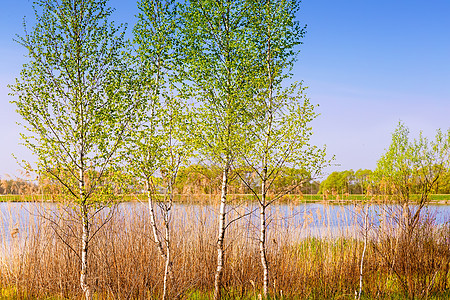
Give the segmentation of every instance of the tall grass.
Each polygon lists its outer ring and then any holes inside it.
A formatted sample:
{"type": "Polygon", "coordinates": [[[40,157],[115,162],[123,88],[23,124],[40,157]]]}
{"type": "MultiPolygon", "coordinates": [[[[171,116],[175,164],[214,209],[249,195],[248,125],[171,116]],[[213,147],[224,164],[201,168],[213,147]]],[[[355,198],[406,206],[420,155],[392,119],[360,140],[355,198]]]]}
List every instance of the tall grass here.
{"type": "MultiPolygon", "coordinates": [[[[292,203],[313,202],[330,202],[332,203],[362,201],[367,201],[368,199],[367,195],[363,194],[347,194],[329,195],[325,196],[322,194],[287,194],[279,202],[286,203],[294,202],[292,203]]],[[[60,195],[44,194],[22,194],[18,195],[0,195],[0,202],[39,202],[43,201],[50,202],[56,202],[61,197],[60,195]]],[[[213,203],[216,195],[212,194],[177,194],[174,200],[179,203],[213,203]]],[[[446,204],[450,203],[450,194],[431,194],[429,197],[430,202],[435,203],[446,204]]],[[[122,198],[123,201],[127,201],[146,200],[146,195],[124,195],[122,198]]],[[[250,202],[254,201],[253,194],[232,194],[233,197],[242,199],[250,202]]],[[[377,197],[373,196],[371,201],[375,203],[383,202],[385,197],[377,197]]],[[[418,200],[420,195],[411,195],[412,202],[418,200]]]]}
{"type": "MultiPolygon", "coordinates": [[[[326,212],[313,212],[301,221],[297,221],[295,212],[283,213],[275,207],[269,220],[268,259],[271,268],[270,293],[275,299],[354,299],[359,286],[360,267],[363,241],[357,232],[360,228],[341,228],[337,233],[330,224],[330,218],[326,212]],[[319,225],[322,231],[320,236],[312,227],[319,225]]],[[[394,222],[387,217],[382,223],[371,228],[363,265],[363,278],[362,299],[447,299],[450,295],[450,225],[436,226],[431,217],[423,218],[414,232],[406,237],[394,222]]],[[[79,227],[66,211],[59,211],[58,225],[43,218],[30,218],[19,226],[19,232],[9,222],[8,216],[3,218],[3,227],[12,226],[10,230],[2,234],[2,254],[0,268],[0,284],[3,298],[54,299],[82,299],[82,292],[79,285],[80,260],[72,249],[78,249],[79,227]]],[[[121,208],[94,238],[90,250],[91,262],[89,278],[95,295],[98,299],[156,299],[161,296],[164,264],[154,244],[152,231],[145,206],[122,204],[121,208]]],[[[179,205],[173,215],[173,272],[169,285],[169,299],[209,299],[213,289],[215,265],[216,213],[213,206],[191,205],[179,205]]],[[[224,294],[226,299],[260,299],[262,278],[258,249],[256,218],[241,218],[230,225],[226,238],[226,249],[224,279],[224,294]]],[[[247,206],[231,211],[229,220],[248,210],[247,206]]],[[[99,225],[106,215],[99,215],[99,225]]],[[[348,218],[357,217],[349,213],[348,218]]]]}

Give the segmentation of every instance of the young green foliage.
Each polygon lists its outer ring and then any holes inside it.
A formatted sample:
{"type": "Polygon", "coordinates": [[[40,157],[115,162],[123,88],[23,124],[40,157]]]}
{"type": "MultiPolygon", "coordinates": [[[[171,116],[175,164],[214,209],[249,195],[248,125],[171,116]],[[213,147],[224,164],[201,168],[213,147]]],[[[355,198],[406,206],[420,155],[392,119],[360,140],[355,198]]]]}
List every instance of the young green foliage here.
{"type": "MultiPolygon", "coordinates": [[[[248,128],[247,143],[247,148],[243,154],[245,164],[251,167],[256,174],[258,179],[266,183],[266,187],[262,194],[267,194],[273,183],[277,181],[286,167],[303,170],[298,182],[299,185],[319,175],[322,169],[329,163],[325,158],[325,149],[309,144],[312,133],[311,121],[318,116],[314,111],[315,107],[304,94],[304,88],[298,88],[294,85],[271,97],[271,105],[263,105],[252,111],[254,118],[252,125],[248,128]],[[298,93],[293,95],[290,93],[298,93]]],[[[296,187],[291,186],[289,190],[280,191],[279,195],[271,200],[276,200],[296,187]]]]}
{"type": "MultiPolygon", "coordinates": [[[[306,88],[297,83],[290,84],[287,88],[283,86],[284,80],[290,78],[290,71],[296,59],[298,52],[298,48],[305,33],[305,27],[302,27],[296,19],[300,2],[296,0],[286,0],[282,1],[252,1],[249,9],[251,17],[250,22],[252,46],[252,54],[254,67],[252,85],[252,98],[247,113],[252,117],[246,132],[246,149],[241,153],[245,159],[244,163],[254,168],[259,178],[267,184],[265,189],[270,189],[273,182],[285,167],[304,169],[306,174],[313,176],[317,175],[325,163],[325,151],[309,144],[309,140],[312,134],[312,129],[309,124],[317,115],[314,111],[314,107],[304,93],[306,88]]],[[[261,193],[266,194],[267,190],[261,193]]]]}
{"type": "Polygon", "coordinates": [[[443,133],[438,129],[434,140],[430,140],[421,133],[418,139],[410,140],[409,135],[409,130],[401,121],[392,135],[392,140],[390,145],[385,154],[379,159],[375,173],[379,181],[384,185],[379,189],[403,206],[402,216],[402,224],[409,231],[413,229],[419,220],[421,210],[428,202],[430,193],[433,191],[440,177],[448,169],[450,160],[450,131],[443,133]],[[419,198],[417,202],[418,206],[413,213],[410,210],[409,205],[412,201],[411,197],[413,193],[418,194],[419,198]]]}
{"type": "Polygon", "coordinates": [[[263,297],[268,298],[269,276],[269,267],[266,252],[266,207],[291,190],[287,189],[269,199],[268,195],[273,183],[282,175],[282,171],[287,167],[304,170],[308,178],[299,178],[299,184],[310,180],[319,174],[326,163],[325,156],[325,149],[320,149],[309,144],[312,130],[309,124],[317,115],[314,111],[314,107],[304,93],[305,89],[301,85],[295,83],[286,88],[282,85],[284,80],[290,77],[289,73],[296,58],[297,48],[305,32],[296,19],[296,14],[299,8],[299,1],[295,0],[277,1],[251,1],[249,5],[249,27],[251,32],[252,54],[254,68],[251,81],[252,85],[252,100],[247,108],[247,112],[252,118],[246,128],[246,146],[241,153],[244,165],[252,168],[259,182],[260,191],[256,190],[242,175],[241,178],[252,191],[260,206],[260,235],[259,239],[261,262],[263,269],[263,297]]]}
{"type": "Polygon", "coordinates": [[[172,275],[171,239],[170,224],[174,195],[174,188],[180,166],[185,164],[190,155],[187,128],[189,121],[187,107],[180,98],[173,95],[174,86],[175,36],[177,21],[177,9],[175,1],[169,0],[143,0],[138,3],[140,11],[137,24],[134,29],[134,42],[136,46],[135,65],[141,75],[140,81],[143,86],[144,92],[142,96],[146,101],[145,109],[141,113],[139,126],[130,139],[128,156],[132,173],[136,178],[142,182],[147,193],[151,225],[155,242],[161,255],[165,262],[162,299],[170,298],[169,287],[169,280],[172,275]],[[160,209],[158,214],[155,210],[155,204],[160,209]],[[158,227],[162,222],[163,230],[158,227]],[[162,221],[158,222],[159,215],[162,221]]]}
{"type": "Polygon", "coordinates": [[[219,226],[217,242],[217,267],[215,277],[214,299],[219,299],[221,295],[223,266],[224,262],[224,242],[227,213],[226,209],[229,175],[233,162],[241,151],[241,147],[244,143],[244,133],[248,123],[249,116],[246,112],[253,82],[253,60],[251,46],[249,24],[249,9],[250,2],[242,0],[233,0],[221,1],[204,0],[200,1],[187,1],[181,5],[180,13],[179,78],[183,85],[182,95],[196,101],[195,114],[197,120],[193,137],[196,143],[198,152],[203,159],[222,167],[222,186],[219,213],[219,226]]]}
{"type": "Polygon", "coordinates": [[[298,186],[318,176],[323,168],[328,164],[325,157],[325,148],[321,149],[310,144],[310,138],[313,133],[309,123],[317,116],[314,112],[314,107],[303,94],[303,89],[299,90],[297,95],[290,96],[291,89],[287,89],[268,98],[269,106],[263,106],[253,111],[254,121],[254,126],[249,127],[248,146],[244,153],[245,163],[252,168],[259,182],[260,191],[252,187],[250,181],[245,184],[251,189],[260,206],[260,250],[263,269],[263,294],[266,299],[269,295],[269,267],[266,252],[267,226],[266,217],[266,209],[274,202],[298,186]],[[297,186],[287,187],[273,194],[273,185],[282,175],[285,167],[303,170],[303,177],[298,178],[297,186]]]}
{"type": "Polygon", "coordinates": [[[31,32],[26,31],[25,35],[17,41],[29,50],[29,62],[24,65],[20,77],[11,88],[17,99],[11,102],[17,105],[17,111],[25,121],[23,125],[29,134],[22,134],[26,146],[30,148],[37,158],[37,163],[33,171],[45,173],[59,180],[65,187],[68,196],[78,203],[82,202],[96,205],[98,193],[108,187],[98,182],[119,161],[115,151],[121,146],[126,128],[133,116],[136,106],[133,89],[129,84],[130,75],[127,71],[122,54],[124,47],[123,31],[107,21],[113,10],[106,7],[106,1],[64,1],[60,3],[42,0],[35,3],[36,25],[31,32]],[[79,182],[84,182],[84,187],[80,191],[79,182]]]}
{"type": "Polygon", "coordinates": [[[65,0],[61,1],[39,0],[34,3],[36,25],[29,32],[25,26],[25,35],[17,40],[28,50],[29,61],[24,65],[20,77],[11,88],[17,98],[13,102],[17,107],[17,111],[22,117],[27,134],[22,134],[25,144],[37,158],[36,166],[28,165],[30,169],[43,176],[57,181],[63,188],[65,200],[75,204],[82,230],[80,250],[81,270],[80,283],[86,298],[91,298],[91,290],[88,280],[88,264],[87,255],[89,242],[95,233],[91,231],[92,218],[102,207],[111,201],[120,189],[121,173],[118,168],[120,164],[118,149],[121,148],[137,106],[132,78],[132,74],[128,70],[122,54],[124,49],[124,29],[116,26],[108,20],[114,10],[106,7],[106,1],[98,0],[65,0]]]}
{"type": "Polygon", "coordinates": [[[175,1],[143,0],[138,3],[140,11],[137,24],[134,29],[134,43],[136,47],[134,55],[134,66],[140,75],[138,80],[142,91],[141,97],[145,103],[139,117],[139,130],[135,130],[131,138],[129,157],[133,162],[133,173],[144,181],[159,173],[163,169],[167,169],[169,162],[175,154],[179,154],[182,161],[186,158],[187,144],[183,143],[188,139],[185,132],[188,121],[187,108],[179,97],[172,95],[175,88],[173,84],[175,51],[176,9],[175,1]]]}
{"type": "Polygon", "coordinates": [[[248,23],[247,6],[246,1],[191,1],[181,6],[181,12],[179,78],[183,83],[183,96],[195,99],[197,120],[195,136],[201,156],[214,163],[228,168],[231,161],[236,155],[241,144],[246,118],[245,110],[248,101],[252,75],[252,58],[250,50],[248,23]]]}
{"type": "MultiPolygon", "coordinates": [[[[392,141],[386,152],[377,163],[375,174],[380,183],[380,192],[398,203],[398,206],[385,206],[384,208],[397,229],[395,240],[395,244],[391,253],[377,249],[389,263],[402,288],[410,298],[414,298],[414,288],[415,282],[410,280],[408,273],[404,274],[399,270],[397,260],[403,248],[415,247],[414,242],[423,227],[421,212],[428,202],[430,194],[441,176],[449,166],[450,150],[450,130],[445,134],[438,130],[434,140],[428,140],[421,132],[418,139],[410,140],[409,130],[403,123],[399,122],[398,126],[392,135],[392,141]],[[418,194],[419,198],[414,202],[412,198],[413,194],[418,194]]],[[[416,258],[406,255],[402,261],[407,271],[415,262],[416,258]]]]}

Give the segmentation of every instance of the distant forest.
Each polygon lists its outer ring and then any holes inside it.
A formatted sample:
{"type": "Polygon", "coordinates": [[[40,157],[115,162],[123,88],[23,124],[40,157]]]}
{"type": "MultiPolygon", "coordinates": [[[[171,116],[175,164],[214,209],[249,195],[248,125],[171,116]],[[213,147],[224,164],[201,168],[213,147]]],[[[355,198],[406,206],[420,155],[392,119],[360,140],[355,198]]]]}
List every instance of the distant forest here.
{"type": "MultiPolygon", "coordinates": [[[[322,180],[312,179],[308,173],[302,170],[293,168],[284,168],[272,185],[272,190],[274,194],[289,190],[288,194],[368,194],[382,192],[383,184],[370,169],[335,171],[322,180]]],[[[220,193],[222,176],[221,167],[201,165],[196,164],[180,168],[177,180],[174,187],[177,194],[215,195],[220,193]]],[[[20,178],[16,179],[0,179],[0,194],[24,195],[41,193],[52,194],[59,193],[60,189],[54,181],[42,180],[38,183],[20,178]]],[[[252,187],[258,188],[257,175],[249,170],[240,169],[233,172],[230,182],[230,194],[252,194],[249,189],[238,176],[246,176],[247,182],[251,182],[254,177],[252,187]]],[[[446,170],[440,177],[433,191],[434,194],[450,194],[450,170],[446,170]]],[[[127,190],[134,193],[140,190],[140,183],[134,182],[127,190]]],[[[412,184],[411,189],[413,193],[420,190],[419,179],[417,184],[412,184]]],[[[160,179],[155,177],[155,183],[160,179]]]]}

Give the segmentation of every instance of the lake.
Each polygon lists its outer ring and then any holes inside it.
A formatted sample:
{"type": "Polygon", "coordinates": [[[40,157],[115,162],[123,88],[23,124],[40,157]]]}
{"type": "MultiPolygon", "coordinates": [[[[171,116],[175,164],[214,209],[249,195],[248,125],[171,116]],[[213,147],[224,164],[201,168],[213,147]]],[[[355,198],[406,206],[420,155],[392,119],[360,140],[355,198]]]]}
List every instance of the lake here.
{"type": "MultiPolygon", "coordinates": [[[[295,239],[299,239],[311,236],[351,236],[358,237],[364,227],[365,213],[367,213],[367,224],[374,228],[384,221],[389,221],[398,212],[400,207],[395,205],[375,205],[365,206],[346,204],[301,203],[297,205],[279,204],[271,206],[267,213],[269,230],[273,229],[279,232],[285,232],[295,239]]],[[[3,202],[0,204],[1,220],[1,239],[3,243],[7,243],[11,240],[11,236],[18,235],[23,239],[31,226],[39,226],[40,214],[57,210],[57,204],[51,203],[3,202]]],[[[179,225],[189,223],[194,225],[201,222],[205,226],[216,226],[218,207],[210,205],[190,204],[182,204],[176,203],[172,209],[174,232],[179,225]]],[[[239,206],[228,206],[228,221],[239,219],[231,226],[248,226],[249,230],[257,231],[259,224],[259,213],[257,205],[246,204],[239,206]]],[[[428,217],[433,219],[435,224],[439,226],[450,221],[450,205],[430,205],[422,210],[422,217],[428,217]]],[[[132,218],[137,214],[148,214],[148,207],[146,203],[129,202],[118,205],[116,215],[123,218],[132,218]]],[[[155,206],[157,212],[159,207],[155,206]]]]}

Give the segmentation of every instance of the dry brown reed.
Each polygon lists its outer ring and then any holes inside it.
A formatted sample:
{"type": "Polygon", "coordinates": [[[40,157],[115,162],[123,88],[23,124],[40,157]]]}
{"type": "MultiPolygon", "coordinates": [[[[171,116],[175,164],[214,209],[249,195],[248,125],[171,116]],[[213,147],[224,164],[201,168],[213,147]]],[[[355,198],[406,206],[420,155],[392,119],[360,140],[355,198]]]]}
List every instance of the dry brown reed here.
{"type": "MultiPolygon", "coordinates": [[[[270,267],[271,296],[277,299],[354,299],[359,286],[359,269],[363,245],[361,236],[353,233],[359,228],[340,228],[340,235],[330,225],[329,211],[314,211],[300,222],[296,222],[296,216],[293,209],[281,210],[275,206],[270,217],[268,244],[268,256],[270,267]],[[328,232],[319,236],[310,228],[316,225],[328,232]]],[[[363,299],[448,299],[450,287],[450,226],[436,226],[430,218],[425,218],[411,235],[407,237],[391,222],[385,222],[380,226],[372,227],[364,262],[363,285],[363,299]]],[[[76,253],[69,248],[78,249],[79,227],[66,211],[60,211],[57,224],[44,218],[32,217],[22,224],[21,232],[14,234],[13,227],[3,237],[3,254],[0,267],[0,282],[3,297],[26,299],[82,299],[82,293],[79,284],[80,261],[76,253]]],[[[89,250],[91,284],[97,299],[157,299],[161,295],[164,264],[155,246],[146,207],[135,203],[122,205],[112,218],[96,235],[89,250]]],[[[214,206],[204,205],[178,205],[173,213],[173,272],[169,285],[169,299],[208,299],[213,288],[215,264],[216,216],[214,206]]],[[[247,217],[239,219],[229,227],[226,236],[226,256],[224,278],[224,294],[226,299],[258,299],[261,292],[262,274],[259,259],[256,220],[247,217]]],[[[229,220],[247,211],[249,207],[238,207],[230,216],[229,220]]],[[[3,228],[10,226],[8,217],[3,216],[3,228]]],[[[98,225],[106,216],[99,214],[98,225]]],[[[356,217],[350,214],[345,219],[356,217]]]]}

